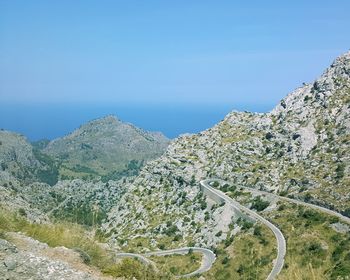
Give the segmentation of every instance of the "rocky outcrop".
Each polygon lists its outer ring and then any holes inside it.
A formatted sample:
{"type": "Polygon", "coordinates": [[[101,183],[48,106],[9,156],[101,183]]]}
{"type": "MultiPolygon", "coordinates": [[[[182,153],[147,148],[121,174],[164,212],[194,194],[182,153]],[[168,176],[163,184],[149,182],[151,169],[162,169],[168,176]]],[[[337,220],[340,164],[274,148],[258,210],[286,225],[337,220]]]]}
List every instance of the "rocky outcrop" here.
{"type": "Polygon", "coordinates": [[[82,280],[105,279],[110,279],[102,276],[99,272],[92,271],[92,269],[84,265],[77,252],[63,247],[57,248],[50,248],[44,243],[39,242],[23,235],[11,233],[13,239],[20,243],[20,249],[12,243],[4,239],[0,239],[0,280],[14,280],[41,279],[56,280],[67,279],[82,280]]]}
{"type": "Polygon", "coordinates": [[[26,181],[35,180],[35,172],[43,167],[34,155],[32,147],[25,137],[19,134],[12,132],[1,130],[0,133],[0,171],[6,171],[11,175],[26,181]]]}

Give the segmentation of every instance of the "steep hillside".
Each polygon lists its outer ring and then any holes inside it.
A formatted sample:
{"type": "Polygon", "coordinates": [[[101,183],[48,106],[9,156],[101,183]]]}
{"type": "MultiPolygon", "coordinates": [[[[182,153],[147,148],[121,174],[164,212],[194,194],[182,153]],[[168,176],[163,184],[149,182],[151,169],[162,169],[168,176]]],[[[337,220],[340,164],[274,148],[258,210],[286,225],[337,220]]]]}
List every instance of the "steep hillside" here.
{"type": "Polygon", "coordinates": [[[16,178],[25,183],[37,181],[41,181],[50,184],[55,184],[57,181],[58,170],[57,165],[51,158],[43,154],[38,150],[33,148],[32,146],[25,137],[19,134],[2,130],[0,133],[0,166],[1,170],[9,174],[9,176],[16,178]]]}
{"type": "Polygon", "coordinates": [[[155,238],[159,232],[167,233],[167,229],[176,223],[175,234],[180,232],[183,243],[195,241],[197,245],[212,245],[226,238],[225,234],[220,236],[218,232],[229,229],[230,218],[222,219],[221,214],[226,212],[225,208],[219,207],[214,211],[206,212],[211,208],[204,203],[199,188],[199,181],[211,177],[225,179],[237,186],[241,185],[276,192],[282,195],[294,196],[303,200],[324,205],[350,215],[350,179],[349,175],[350,125],[350,53],[346,53],[334,61],[321,77],[311,84],[304,85],[287,96],[272,112],[264,114],[233,112],[226,116],[224,120],[212,128],[198,134],[180,137],[170,145],[163,156],[147,164],[118,205],[111,211],[108,221],[104,226],[105,231],[110,235],[124,240],[136,235],[149,239],[155,238]]]}
{"type": "Polygon", "coordinates": [[[162,154],[170,141],[160,133],[147,132],[128,123],[122,122],[113,116],[108,116],[104,118],[95,120],[83,125],[72,133],[64,137],[52,141],[43,148],[42,152],[59,160],[62,164],[60,168],[61,178],[65,179],[78,176],[93,177],[100,174],[105,182],[109,179],[118,179],[122,176],[129,175],[135,175],[140,167],[148,160],[153,159],[162,154]]]}
{"type": "Polygon", "coordinates": [[[51,187],[42,183],[34,183],[21,187],[21,195],[24,196],[27,203],[40,210],[54,220],[61,220],[68,221],[89,226],[94,226],[99,224],[105,219],[107,214],[115,203],[116,204],[125,191],[124,186],[128,181],[125,177],[122,181],[110,181],[106,183],[99,181],[85,181],[78,179],[72,180],[60,181],[55,185],[51,187]]]}

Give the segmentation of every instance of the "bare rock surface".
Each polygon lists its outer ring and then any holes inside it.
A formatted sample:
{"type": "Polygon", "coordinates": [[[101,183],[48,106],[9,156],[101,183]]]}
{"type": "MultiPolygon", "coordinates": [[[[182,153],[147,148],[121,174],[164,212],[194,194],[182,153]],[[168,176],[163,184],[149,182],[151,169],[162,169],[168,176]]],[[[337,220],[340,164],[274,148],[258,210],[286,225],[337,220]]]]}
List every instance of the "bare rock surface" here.
{"type": "Polygon", "coordinates": [[[112,279],[103,275],[95,269],[84,264],[78,253],[73,250],[63,247],[51,248],[46,244],[38,241],[19,233],[9,233],[8,235],[10,242],[0,238],[0,280],[25,280],[30,279],[55,280],[70,279],[75,280],[112,279]]]}

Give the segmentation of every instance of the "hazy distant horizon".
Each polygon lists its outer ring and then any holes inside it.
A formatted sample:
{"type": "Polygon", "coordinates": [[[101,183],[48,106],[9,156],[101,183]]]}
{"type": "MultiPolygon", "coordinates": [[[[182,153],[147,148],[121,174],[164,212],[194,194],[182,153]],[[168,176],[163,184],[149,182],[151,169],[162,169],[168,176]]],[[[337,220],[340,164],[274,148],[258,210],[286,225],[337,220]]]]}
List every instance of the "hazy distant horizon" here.
{"type": "Polygon", "coordinates": [[[207,104],[203,105],[185,104],[155,104],[151,105],[133,104],[85,104],[78,104],[73,103],[69,104],[9,104],[3,107],[0,113],[0,128],[22,134],[27,137],[30,141],[36,141],[42,139],[54,139],[66,135],[83,124],[94,119],[103,117],[107,115],[114,115],[123,121],[131,123],[145,130],[161,132],[169,138],[175,138],[181,134],[186,133],[197,133],[211,127],[224,118],[230,112],[235,110],[242,111],[267,112],[273,108],[268,104],[260,105],[244,104],[232,106],[232,104],[207,104]]]}
{"type": "Polygon", "coordinates": [[[305,82],[313,82],[336,57],[347,51],[350,45],[350,36],[344,36],[349,31],[350,19],[348,13],[350,2],[343,0],[336,5],[332,2],[307,1],[237,2],[225,0],[218,3],[211,1],[147,1],[143,2],[115,1],[42,1],[0,0],[0,102],[2,106],[0,114],[0,127],[22,133],[32,140],[59,137],[68,133],[83,123],[108,114],[113,114],[144,129],[160,131],[172,139],[182,133],[194,133],[213,126],[231,110],[268,111],[291,91],[305,82]]]}
{"type": "Polygon", "coordinates": [[[140,3],[125,1],[44,1],[40,0],[32,1],[0,1],[0,103],[11,102],[33,103],[44,102],[51,103],[80,102],[95,103],[140,102],[187,103],[256,104],[265,103],[274,104],[297,86],[315,79],[338,56],[347,51],[350,45],[350,37],[343,35],[348,33],[350,21],[348,13],[350,6],[349,1],[342,0],[335,6],[334,2],[304,1],[241,2],[229,1],[214,2],[198,1],[148,1],[140,3]]]}

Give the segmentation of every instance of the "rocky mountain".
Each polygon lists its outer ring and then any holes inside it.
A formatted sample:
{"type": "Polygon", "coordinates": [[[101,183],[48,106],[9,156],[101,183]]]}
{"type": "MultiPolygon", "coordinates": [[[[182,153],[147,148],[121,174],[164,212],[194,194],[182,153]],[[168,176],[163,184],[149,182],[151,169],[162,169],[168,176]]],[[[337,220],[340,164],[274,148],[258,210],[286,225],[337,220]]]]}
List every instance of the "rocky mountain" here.
{"type": "Polygon", "coordinates": [[[65,137],[56,139],[46,144],[41,151],[61,162],[60,171],[61,178],[65,179],[78,176],[83,177],[89,177],[102,176],[104,181],[111,179],[118,179],[123,176],[130,175],[135,175],[141,166],[147,161],[155,158],[161,155],[167,147],[169,140],[161,133],[148,132],[136,127],[131,124],[123,122],[113,116],[107,116],[107,117],[95,120],[83,125],[65,137]]]}
{"type": "Polygon", "coordinates": [[[83,125],[78,129],[66,136],[52,141],[44,140],[31,143],[22,135],[4,130],[0,130],[0,171],[8,172],[2,176],[11,176],[24,183],[43,182],[52,185],[56,184],[58,180],[81,178],[86,179],[99,178],[106,182],[111,179],[117,180],[123,177],[136,175],[144,163],[161,155],[169,144],[169,140],[162,133],[145,131],[128,123],[124,123],[112,115],[104,118],[95,120],[83,125]]]}
{"type": "Polygon", "coordinates": [[[176,232],[181,233],[184,243],[190,240],[195,240],[196,245],[212,246],[225,239],[226,235],[217,235],[219,231],[228,230],[231,220],[219,216],[227,210],[220,207],[206,215],[208,209],[204,202],[199,189],[199,181],[208,178],[219,178],[227,180],[237,186],[248,186],[259,189],[272,191],[282,195],[294,196],[300,199],[333,208],[350,216],[350,137],[350,51],[336,59],[328,69],[313,83],[304,85],[287,96],[271,112],[263,114],[244,112],[232,112],[214,127],[196,135],[189,135],[180,137],[170,145],[163,156],[147,164],[133,183],[128,187],[128,191],[110,213],[107,222],[103,226],[108,235],[125,240],[137,235],[154,241],[160,232],[164,232],[176,222],[176,232]]]}

